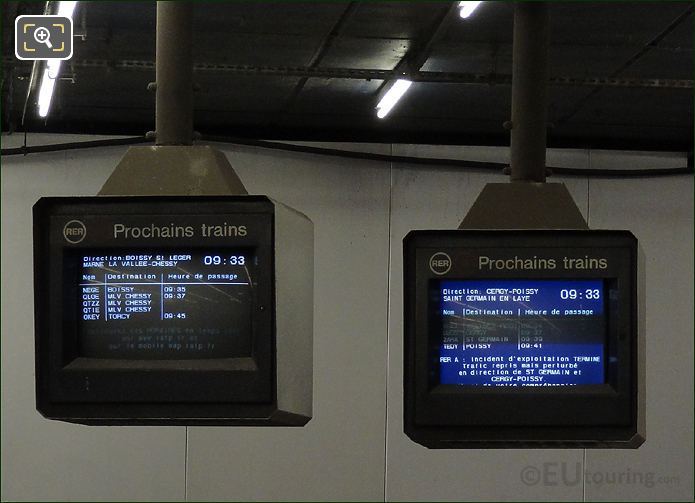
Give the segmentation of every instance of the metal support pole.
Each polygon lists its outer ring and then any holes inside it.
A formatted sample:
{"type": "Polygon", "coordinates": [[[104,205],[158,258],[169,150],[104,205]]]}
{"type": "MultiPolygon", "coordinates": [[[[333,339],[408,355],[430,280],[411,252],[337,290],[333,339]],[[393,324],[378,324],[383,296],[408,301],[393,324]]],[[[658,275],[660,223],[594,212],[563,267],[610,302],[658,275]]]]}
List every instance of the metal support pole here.
{"type": "Polygon", "coordinates": [[[192,48],[192,4],[188,2],[174,1],[157,1],[156,39],[156,145],[191,145],[193,136],[193,85],[192,81],[193,71],[192,48]]]}
{"type": "Polygon", "coordinates": [[[545,182],[546,130],[548,70],[549,18],[548,6],[546,2],[520,2],[515,5],[513,41],[512,108],[511,128],[511,181],[532,182],[545,182]]]}

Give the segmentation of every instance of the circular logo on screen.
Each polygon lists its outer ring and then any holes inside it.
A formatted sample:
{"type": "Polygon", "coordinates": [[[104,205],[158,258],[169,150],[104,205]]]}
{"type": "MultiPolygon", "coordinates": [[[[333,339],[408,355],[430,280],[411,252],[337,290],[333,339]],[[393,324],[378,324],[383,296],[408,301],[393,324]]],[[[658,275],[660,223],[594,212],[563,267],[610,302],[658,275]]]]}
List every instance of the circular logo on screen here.
{"type": "Polygon", "coordinates": [[[76,244],[82,241],[85,237],[87,232],[86,227],[82,221],[76,220],[71,220],[64,225],[63,231],[63,235],[66,241],[72,244],[76,244]]]}
{"type": "Polygon", "coordinates": [[[451,268],[452,264],[451,259],[449,255],[443,252],[437,252],[431,256],[429,262],[429,266],[431,270],[434,274],[441,275],[448,273],[451,268]]]}

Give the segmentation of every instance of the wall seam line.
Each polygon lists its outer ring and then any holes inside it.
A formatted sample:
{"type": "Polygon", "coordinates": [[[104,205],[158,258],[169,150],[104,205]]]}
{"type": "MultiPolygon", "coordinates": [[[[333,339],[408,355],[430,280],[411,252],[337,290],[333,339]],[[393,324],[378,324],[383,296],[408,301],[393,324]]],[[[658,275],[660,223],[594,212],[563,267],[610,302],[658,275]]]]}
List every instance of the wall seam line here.
{"type": "MultiPolygon", "coordinates": [[[[388,236],[387,280],[386,328],[386,360],[385,399],[384,434],[384,466],[383,501],[387,502],[388,446],[388,397],[389,375],[389,356],[391,324],[390,314],[391,298],[390,283],[391,275],[391,265],[392,243],[391,231],[392,227],[392,208],[393,186],[393,162],[389,162],[389,192],[388,215],[388,224],[387,228],[388,236]]],[[[389,149],[390,155],[393,156],[393,144],[391,143],[389,149]]]]}
{"type": "MultiPolygon", "coordinates": [[[[587,216],[586,220],[587,222],[587,226],[589,226],[590,218],[590,186],[591,180],[589,176],[587,176],[587,216]]],[[[588,166],[590,170],[592,167],[592,150],[588,148],[588,166]]]]}
{"type": "MultiPolygon", "coordinates": [[[[586,496],[586,476],[585,476],[587,469],[586,462],[587,464],[587,450],[585,447],[583,450],[582,465],[582,470],[581,474],[582,478],[582,501],[585,502],[587,501],[586,496]]],[[[590,229],[590,188],[591,180],[589,176],[587,176],[587,215],[586,222],[587,220],[587,225],[590,229]]],[[[588,166],[590,170],[592,167],[592,150],[590,147],[588,150],[588,166]]]]}
{"type": "Polygon", "coordinates": [[[586,470],[586,466],[587,448],[583,449],[583,455],[582,470],[581,474],[582,478],[582,501],[586,503],[586,475],[585,477],[586,470]]]}
{"type": "Polygon", "coordinates": [[[184,501],[188,501],[188,458],[189,454],[188,443],[188,426],[185,426],[185,444],[184,467],[184,501]]]}

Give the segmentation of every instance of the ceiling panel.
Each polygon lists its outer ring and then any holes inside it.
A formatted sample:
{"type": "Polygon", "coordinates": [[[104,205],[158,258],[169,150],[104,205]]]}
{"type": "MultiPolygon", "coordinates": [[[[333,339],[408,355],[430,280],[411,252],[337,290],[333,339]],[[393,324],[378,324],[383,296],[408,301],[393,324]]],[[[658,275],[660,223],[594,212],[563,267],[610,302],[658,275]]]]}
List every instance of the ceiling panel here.
{"type": "Polygon", "coordinates": [[[329,114],[355,113],[356,109],[363,114],[371,116],[377,101],[377,92],[383,81],[379,80],[314,79],[307,81],[301,94],[297,99],[292,108],[292,112],[299,112],[312,113],[319,112],[329,114]]]}
{"type": "Polygon", "coordinates": [[[194,62],[199,63],[264,66],[302,66],[307,65],[316,49],[321,42],[322,37],[306,35],[232,33],[224,34],[212,32],[200,31],[195,33],[194,56],[194,62]],[[224,43],[219,43],[220,39],[224,39],[224,43]]]}
{"type": "Polygon", "coordinates": [[[631,47],[616,47],[608,49],[604,46],[587,45],[583,46],[553,44],[549,52],[549,71],[552,76],[587,78],[606,77],[614,74],[615,70],[620,67],[635,54],[636,50],[631,47]]]}
{"type": "Polygon", "coordinates": [[[512,46],[508,43],[474,42],[460,42],[455,44],[450,42],[435,44],[430,56],[422,68],[423,71],[472,73],[479,74],[486,74],[490,73],[511,74],[512,52],[512,46]]]}
{"type": "Polygon", "coordinates": [[[153,30],[143,30],[128,26],[116,29],[107,25],[89,27],[86,39],[75,37],[73,44],[73,60],[93,59],[113,61],[124,60],[135,60],[154,61],[156,44],[153,30]]]}
{"type": "Polygon", "coordinates": [[[551,4],[551,38],[554,44],[562,44],[606,46],[607,50],[616,46],[628,46],[640,48],[654,38],[674,20],[690,7],[687,3],[662,1],[654,2],[619,2],[604,1],[600,2],[555,2],[551,4]]]}
{"type": "MultiPolygon", "coordinates": [[[[223,2],[195,2],[194,27],[198,32],[252,34],[295,35],[309,36],[326,34],[345,9],[348,2],[223,2]]],[[[224,39],[219,39],[216,45],[225,45],[224,39]]],[[[264,47],[258,47],[259,52],[264,47]]]]}
{"type": "Polygon", "coordinates": [[[451,6],[449,2],[408,2],[398,1],[396,2],[358,2],[354,13],[340,35],[351,37],[411,39],[418,39],[422,37],[424,31],[444,12],[451,6]]]}
{"type": "MultiPolygon", "coordinates": [[[[452,18],[434,41],[437,23],[453,4],[446,2],[325,2],[211,2],[194,4],[194,59],[197,64],[218,65],[214,70],[197,70],[193,76],[200,89],[195,96],[195,129],[208,134],[230,134],[302,140],[438,142],[508,144],[510,134],[500,126],[510,115],[511,86],[507,84],[487,85],[464,83],[416,82],[386,120],[376,119],[374,109],[383,80],[383,74],[362,75],[359,70],[391,70],[408,57],[420,55],[423,47],[430,48],[422,71],[510,76],[512,63],[513,2],[484,2],[470,19],[452,18]],[[348,69],[349,75],[326,77],[293,71],[312,65],[321,69],[348,69]],[[240,75],[238,65],[246,68],[255,75],[240,75]]],[[[145,90],[154,77],[156,3],[152,2],[79,2],[75,25],[87,38],[76,38],[73,62],[65,65],[65,77],[76,77],[58,82],[53,109],[47,120],[39,120],[35,111],[36,92],[30,96],[27,129],[38,131],[141,134],[154,126],[154,94],[145,90]]],[[[551,2],[551,46],[549,55],[551,76],[593,79],[615,76],[636,79],[682,79],[693,82],[693,5],[686,2],[634,2],[551,2]]],[[[602,142],[628,147],[692,148],[693,89],[552,85],[549,90],[550,144],[601,146],[602,142]]],[[[32,64],[15,60],[12,44],[13,15],[42,12],[44,2],[3,2],[3,128],[18,129],[32,64]]]]}
{"type": "Polygon", "coordinates": [[[682,23],[675,27],[659,42],[659,46],[663,47],[667,47],[693,51],[693,33],[695,33],[695,17],[691,8],[687,16],[682,23]]]}
{"type": "Polygon", "coordinates": [[[390,70],[394,68],[406,54],[411,44],[407,39],[373,39],[345,37],[335,39],[321,61],[320,67],[367,69],[377,69],[390,70]]]}
{"type": "Polygon", "coordinates": [[[219,110],[219,113],[228,112],[231,120],[237,120],[235,113],[241,111],[264,111],[272,113],[283,108],[289,96],[299,80],[293,77],[276,77],[233,75],[226,74],[218,75],[210,73],[201,73],[195,75],[195,81],[200,87],[200,91],[194,94],[195,109],[219,110]]]}
{"type": "Polygon", "coordinates": [[[509,118],[509,111],[511,104],[510,88],[505,86],[468,85],[454,84],[432,84],[414,83],[409,91],[408,99],[398,104],[393,113],[395,117],[401,115],[405,116],[435,119],[444,116],[448,118],[461,119],[474,122],[487,121],[493,121],[500,130],[503,122],[509,118]]]}
{"type": "Polygon", "coordinates": [[[687,123],[688,117],[692,118],[692,112],[693,106],[692,93],[687,91],[671,92],[667,97],[662,89],[606,88],[601,90],[600,94],[589,99],[584,107],[573,117],[571,122],[575,124],[605,124],[618,128],[622,126],[640,126],[646,129],[656,129],[662,127],[676,127],[687,123]],[[633,105],[640,102],[639,108],[633,105]]]}
{"type": "Polygon", "coordinates": [[[154,2],[132,2],[110,1],[101,1],[97,2],[80,2],[80,7],[76,12],[76,19],[78,26],[84,16],[89,28],[106,27],[119,31],[125,28],[132,30],[138,30],[151,33],[154,28],[156,20],[156,6],[154,2]]]}
{"type": "Polygon", "coordinates": [[[622,76],[640,78],[648,77],[666,79],[683,79],[685,80],[693,78],[693,71],[692,64],[694,55],[692,51],[665,49],[658,47],[651,49],[647,52],[637,61],[619,74],[622,76]]]}

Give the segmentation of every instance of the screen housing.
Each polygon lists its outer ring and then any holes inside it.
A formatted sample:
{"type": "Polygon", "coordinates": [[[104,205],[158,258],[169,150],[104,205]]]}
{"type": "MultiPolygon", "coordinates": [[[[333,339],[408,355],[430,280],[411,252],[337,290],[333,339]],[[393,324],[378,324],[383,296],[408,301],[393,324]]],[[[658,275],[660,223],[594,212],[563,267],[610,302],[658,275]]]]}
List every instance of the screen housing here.
{"type": "Polygon", "coordinates": [[[404,379],[404,413],[405,431],[413,440],[429,447],[503,447],[576,445],[592,447],[643,441],[636,434],[637,410],[637,321],[636,276],[637,250],[635,237],[624,231],[531,231],[458,230],[454,231],[412,231],[404,240],[404,320],[405,324],[404,379]],[[606,348],[609,353],[606,384],[535,387],[495,387],[444,385],[438,383],[439,376],[436,321],[431,316],[431,282],[443,279],[602,279],[608,292],[606,348]],[[478,257],[483,254],[500,258],[523,257],[573,257],[600,256],[608,259],[607,268],[602,270],[589,269],[555,270],[542,269],[485,271],[478,268],[478,257]],[[435,254],[444,254],[451,259],[447,270],[432,268],[430,262],[435,254]]]}
{"type": "Polygon", "coordinates": [[[173,197],[146,197],[42,198],[34,208],[37,409],[46,416],[90,424],[130,424],[192,424],[265,423],[276,409],[274,229],[274,211],[272,202],[263,196],[233,196],[173,197]],[[248,357],[211,359],[162,360],[137,360],[85,358],[75,354],[75,328],[66,314],[72,307],[67,305],[66,288],[70,287],[64,271],[65,254],[96,248],[126,251],[133,248],[168,249],[194,248],[217,249],[241,248],[252,250],[258,260],[253,308],[251,353],[248,357]],[[156,237],[118,241],[110,232],[116,222],[128,225],[169,225],[173,220],[179,225],[233,225],[246,227],[243,234],[207,237],[203,240],[200,236],[170,238],[156,237]],[[79,221],[87,230],[84,238],[75,244],[66,238],[65,231],[71,221],[79,221]]]}

